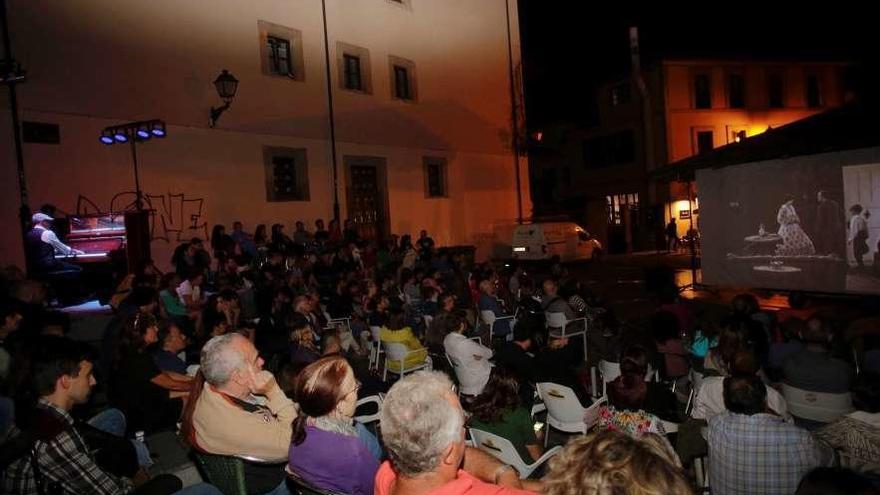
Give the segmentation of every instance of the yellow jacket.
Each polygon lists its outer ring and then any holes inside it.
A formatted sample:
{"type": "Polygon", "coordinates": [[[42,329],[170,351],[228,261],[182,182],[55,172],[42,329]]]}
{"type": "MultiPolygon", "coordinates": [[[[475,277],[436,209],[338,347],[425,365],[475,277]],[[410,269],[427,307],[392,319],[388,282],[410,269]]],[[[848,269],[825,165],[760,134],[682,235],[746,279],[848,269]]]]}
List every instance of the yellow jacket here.
{"type": "MultiPolygon", "coordinates": [[[[398,330],[392,330],[382,326],[380,333],[380,340],[383,344],[392,343],[397,343],[404,344],[409,351],[420,350],[420,352],[409,354],[404,361],[404,366],[407,368],[415,366],[424,362],[427,356],[427,351],[413,333],[410,327],[405,327],[398,330]]],[[[396,371],[400,371],[400,361],[389,361],[388,364],[389,369],[396,371]]]]}

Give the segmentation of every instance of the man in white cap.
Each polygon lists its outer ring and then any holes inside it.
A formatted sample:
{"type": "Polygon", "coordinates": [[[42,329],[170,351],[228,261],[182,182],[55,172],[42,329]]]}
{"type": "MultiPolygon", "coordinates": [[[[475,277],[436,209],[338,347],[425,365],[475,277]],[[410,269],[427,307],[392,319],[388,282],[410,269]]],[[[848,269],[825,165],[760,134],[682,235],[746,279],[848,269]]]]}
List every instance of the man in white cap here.
{"type": "Polygon", "coordinates": [[[57,236],[51,229],[52,217],[44,213],[35,213],[32,217],[33,228],[27,234],[25,238],[25,250],[28,262],[30,268],[42,273],[49,273],[62,271],[78,272],[82,269],[78,266],[57,261],[54,254],[84,254],[83,251],[71,248],[60,241],[57,236]]]}

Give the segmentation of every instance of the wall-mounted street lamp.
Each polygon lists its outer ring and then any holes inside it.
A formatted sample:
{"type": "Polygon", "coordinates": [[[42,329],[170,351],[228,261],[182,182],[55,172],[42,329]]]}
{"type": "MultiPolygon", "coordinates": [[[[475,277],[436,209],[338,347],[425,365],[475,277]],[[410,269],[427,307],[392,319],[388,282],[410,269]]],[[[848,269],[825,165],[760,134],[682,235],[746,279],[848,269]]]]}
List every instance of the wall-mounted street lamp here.
{"type": "Polygon", "coordinates": [[[210,111],[210,121],[209,125],[213,128],[220,117],[229,107],[236,94],[237,89],[239,82],[228,70],[223,69],[220,75],[213,82],[219,96],[224,101],[224,105],[217,107],[212,107],[210,111]]]}

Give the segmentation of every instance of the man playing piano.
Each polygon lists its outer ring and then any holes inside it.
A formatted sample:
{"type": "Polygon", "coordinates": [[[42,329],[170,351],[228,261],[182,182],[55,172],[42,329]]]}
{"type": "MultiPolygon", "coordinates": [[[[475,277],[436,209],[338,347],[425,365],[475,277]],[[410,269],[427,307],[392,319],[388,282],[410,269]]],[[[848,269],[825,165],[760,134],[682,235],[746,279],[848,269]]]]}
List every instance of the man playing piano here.
{"type": "Polygon", "coordinates": [[[60,241],[57,236],[51,229],[53,218],[45,213],[35,213],[32,217],[33,227],[27,234],[25,240],[25,250],[29,268],[35,271],[37,275],[61,276],[65,277],[76,276],[82,271],[81,267],[56,259],[56,254],[65,256],[84,254],[81,250],[71,248],[60,241]]]}

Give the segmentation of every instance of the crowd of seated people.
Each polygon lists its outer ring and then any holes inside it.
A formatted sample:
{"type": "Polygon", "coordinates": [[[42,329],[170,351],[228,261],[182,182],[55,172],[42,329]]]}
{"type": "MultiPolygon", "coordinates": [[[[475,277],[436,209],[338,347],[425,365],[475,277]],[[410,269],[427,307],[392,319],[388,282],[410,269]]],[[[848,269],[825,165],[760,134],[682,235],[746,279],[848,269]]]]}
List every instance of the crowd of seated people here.
{"type": "MultiPolygon", "coordinates": [[[[11,493],[36,493],[35,483],[60,485],[69,492],[126,493],[134,489],[167,494],[181,488],[178,480],[157,476],[147,482],[150,457],[131,437],[162,432],[178,433],[197,456],[245,456],[244,474],[249,493],[290,494],[290,476],[321,489],[342,493],[422,494],[435,488],[458,494],[472,491],[574,493],[615,489],[624,493],[687,493],[694,459],[707,455],[713,466],[710,482],[714,493],[792,493],[812,469],[842,463],[869,472],[880,464],[875,380],[865,359],[855,364],[842,324],[814,315],[805,320],[789,314],[783,324],[759,308],[751,295],[738,296],[723,315],[697,314],[690,304],[661,292],[655,312],[639,325],[624,325],[563,266],[555,263],[547,277],[533,278],[522,269],[475,265],[459,252],[443,250],[423,231],[415,242],[407,235],[380,243],[361,239],[353,223],[320,225],[311,233],[299,221],[290,237],[281,225],[258,226],[253,236],[237,221],[230,235],[219,225],[208,242],[193,238],[174,251],[171,273],[162,274],[151,261],[120,281],[119,298],[101,341],[82,376],[95,376],[100,393],[90,399],[91,377],[83,388],[80,368],[58,370],[54,389],[44,384],[38,397],[31,392],[45,342],[69,333],[70,321],[46,309],[40,287],[14,273],[4,277],[0,345],[0,440],[8,443],[37,432],[39,446],[59,440],[25,419],[59,390],[67,394],[57,416],[76,425],[111,405],[112,433],[134,463],[121,470],[94,456],[87,436],[73,441],[94,466],[111,476],[103,489],[83,489],[79,479],[43,478],[24,468],[30,459],[2,458],[11,493]],[[608,381],[605,403],[584,420],[591,435],[550,437],[568,444],[543,471],[544,479],[522,481],[510,467],[465,444],[466,428],[485,430],[510,440],[525,463],[541,458],[546,430],[536,432],[532,411],[538,383],[548,382],[570,388],[585,409],[600,398],[602,387],[590,382],[590,367],[600,359],[619,364],[620,375],[608,381]],[[814,393],[852,393],[857,410],[824,427],[793,418],[779,389],[781,383],[814,393]],[[542,316],[549,311],[588,320],[588,336],[568,336],[547,329],[542,316]],[[382,393],[379,427],[370,430],[354,420],[358,399],[382,393]],[[516,318],[496,322],[490,337],[480,311],[516,318]],[[403,362],[386,358],[391,344],[400,344],[407,351],[403,362]],[[616,341],[615,345],[593,346],[593,339],[616,341]],[[590,356],[584,356],[584,339],[591,339],[590,356]]],[[[874,332],[858,331],[869,352],[874,332]]],[[[46,459],[46,470],[62,469],[46,459]]]]}

